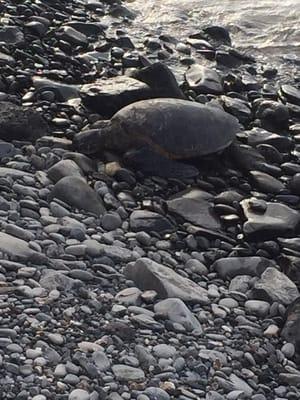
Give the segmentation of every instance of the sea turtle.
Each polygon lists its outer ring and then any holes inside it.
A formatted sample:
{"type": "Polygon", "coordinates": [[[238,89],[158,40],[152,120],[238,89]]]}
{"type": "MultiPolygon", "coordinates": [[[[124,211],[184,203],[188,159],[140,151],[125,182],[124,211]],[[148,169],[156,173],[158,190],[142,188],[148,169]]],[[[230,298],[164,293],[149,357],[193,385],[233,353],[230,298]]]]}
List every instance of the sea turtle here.
{"type": "Polygon", "coordinates": [[[207,155],[221,151],[231,144],[240,128],[237,119],[219,108],[181,99],[159,98],[148,100],[144,100],[133,103],[120,110],[109,120],[99,121],[97,129],[85,130],[74,136],[74,144],[78,151],[87,154],[99,153],[104,150],[110,150],[124,154],[124,159],[145,173],[161,176],[178,178],[195,176],[199,173],[195,167],[178,162],[177,160],[194,158],[207,155]]]}

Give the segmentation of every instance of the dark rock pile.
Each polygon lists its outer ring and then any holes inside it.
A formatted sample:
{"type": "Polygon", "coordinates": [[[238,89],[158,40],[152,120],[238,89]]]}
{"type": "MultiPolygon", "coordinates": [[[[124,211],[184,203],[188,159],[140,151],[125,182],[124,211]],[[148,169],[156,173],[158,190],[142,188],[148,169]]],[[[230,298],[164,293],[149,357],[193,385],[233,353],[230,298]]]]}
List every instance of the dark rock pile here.
{"type": "Polygon", "coordinates": [[[182,41],[162,34],[142,40],[127,35],[134,14],[124,5],[115,1],[77,0],[11,1],[0,1],[0,226],[0,399],[7,400],[245,400],[296,400],[300,399],[299,338],[300,316],[299,284],[300,248],[299,224],[300,186],[300,89],[298,76],[281,76],[273,66],[261,65],[232,47],[229,32],[221,27],[206,27],[182,41]],[[235,116],[242,126],[236,140],[224,153],[189,161],[199,172],[199,177],[179,180],[145,175],[138,170],[130,169],[118,153],[104,151],[91,157],[76,151],[72,140],[79,132],[98,128],[120,108],[135,101],[155,97],[173,97],[218,107],[235,116]]]}

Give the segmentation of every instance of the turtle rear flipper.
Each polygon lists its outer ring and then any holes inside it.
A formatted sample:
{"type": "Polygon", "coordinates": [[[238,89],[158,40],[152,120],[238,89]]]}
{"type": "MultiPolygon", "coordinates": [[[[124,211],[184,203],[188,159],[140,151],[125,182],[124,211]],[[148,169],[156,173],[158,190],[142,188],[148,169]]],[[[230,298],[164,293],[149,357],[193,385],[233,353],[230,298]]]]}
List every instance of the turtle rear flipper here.
{"type": "Polygon", "coordinates": [[[174,178],[181,179],[194,177],[199,175],[199,171],[195,167],[179,162],[169,159],[147,147],[143,147],[143,148],[132,150],[128,152],[124,155],[124,160],[132,167],[138,170],[147,175],[154,175],[167,178],[174,178]]]}

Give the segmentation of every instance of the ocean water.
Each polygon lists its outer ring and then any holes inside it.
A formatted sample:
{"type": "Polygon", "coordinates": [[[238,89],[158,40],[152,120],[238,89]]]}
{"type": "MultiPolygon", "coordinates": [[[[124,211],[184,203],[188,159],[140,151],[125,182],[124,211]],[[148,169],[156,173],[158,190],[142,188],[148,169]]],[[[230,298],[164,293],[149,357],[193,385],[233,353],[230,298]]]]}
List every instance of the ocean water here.
{"type": "Polygon", "coordinates": [[[300,60],[300,0],[189,0],[129,0],[127,4],[133,10],[137,12],[137,16],[132,24],[135,31],[155,33],[168,33],[183,39],[207,25],[220,25],[229,29],[234,46],[242,50],[249,51],[257,57],[272,60],[281,60],[298,64],[300,60]]]}

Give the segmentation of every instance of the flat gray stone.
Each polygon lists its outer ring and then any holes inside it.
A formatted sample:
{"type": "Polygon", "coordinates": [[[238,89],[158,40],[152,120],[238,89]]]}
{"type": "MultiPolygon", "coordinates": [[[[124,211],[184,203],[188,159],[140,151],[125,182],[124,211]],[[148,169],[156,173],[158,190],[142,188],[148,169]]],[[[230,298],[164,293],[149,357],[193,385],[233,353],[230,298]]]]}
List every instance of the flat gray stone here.
{"type": "Polygon", "coordinates": [[[219,219],[213,210],[213,203],[214,197],[210,194],[202,190],[196,189],[188,189],[188,190],[178,193],[170,199],[167,202],[169,212],[178,215],[182,217],[186,220],[196,225],[209,229],[214,230],[218,230],[222,227],[219,219]]]}
{"type": "Polygon", "coordinates": [[[154,309],[155,313],[163,316],[173,322],[178,323],[185,327],[189,331],[195,330],[202,333],[202,328],[200,323],[198,320],[188,308],[183,301],[177,298],[170,298],[160,301],[159,303],[155,304],[154,309]]]}
{"type": "Polygon", "coordinates": [[[68,399],[69,400],[90,400],[90,395],[87,391],[80,389],[75,389],[69,394],[68,399]]]}
{"type": "Polygon", "coordinates": [[[292,236],[300,221],[300,216],[299,212],[281,203],[260,202],[266,209],[256,210],[252,205],[259,202],[252,199],[246,199],[240,203],[243,209],[245,216],[247,219],[243,226],[243,230],[246,236],[255,239],[277,238],[279,236],[292,236]]]}
{"type": "Polygon", "coordinates": [[[0,251],[11,256],[19,258],[22,260],[29,260],[29,259],[34,257],[35,256],[39,256],[39,253],[31,249],[26,241],[23,240],[5,233],[4,232],[0,232],[0,251]]]}
{"type": "Polygon", "coordinates": [[[215,270],[222,279],[230,279],[240,275],[260,276],[266,268],[274,265],[271,260],[261,257],[254,256],[252,257],[233,257],[221,258],[215,261],[212,266],[212,269],[215,270]]]}
{"type": "Polygon", "coordinates": [[[155,262],[148,258],[141,258],[134,263],[130,263],[124,268],[124,273],[127,278],[134,281],[137,286],[142,290],[155,290],[161,298],[178,298],[186,302],[204,304],[208,304],[209,302],[207,290],[201,287],[192,281],[181,276],[171,269],[155,262]]]}
{"type": "Polygon", "coordinates": [[[96,191],[91,188],[81,177],[75,176],[68,176],[59,180],[54,186],[51,192],[50,197],[52,201],[55,197],[56,198],[78,209],[87,211],[97,215],[103,215],[106,211],[102,202],[96,191]]]}
{"type": "Polygon", "coordinates": [[[136,210],[131,213],[130,218],[130,228],[135,232],[143,231],[146,232],[155,232],[164,233],[170,231],[174,231],[175,228],[167,218],[160,214],[151,211],[143,210],[136,210]]]}
{"type": "Polygon", "coordinates": [[[185,78],[188,85],[190,89],[194,90],[198,94],[219,94],[223,93],[223,87],[220,76],[218,72],[210,68],[205,67],[197,64],[193,64],[187,71],[185,74],[185,78]]]}
{"type": "Polygon", "coordinates": [[[48,169],[47,174],[48,176],[52,181],[56,183],[57,182],[61,179],[68,176],[76,176],[83,179],[85,182],[85,179],[82,172],[80,168],[75,161],[70,160],[66,159],[67,160],[62,160],[53,165],[52,167],[48,169]]]}

